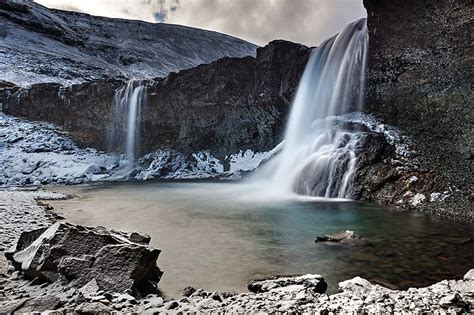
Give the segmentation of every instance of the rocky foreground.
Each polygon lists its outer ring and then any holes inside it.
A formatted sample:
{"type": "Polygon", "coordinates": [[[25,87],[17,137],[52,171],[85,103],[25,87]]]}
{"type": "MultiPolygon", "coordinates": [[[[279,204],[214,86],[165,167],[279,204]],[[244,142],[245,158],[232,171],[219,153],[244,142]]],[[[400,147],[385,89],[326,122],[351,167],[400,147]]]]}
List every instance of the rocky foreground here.
{"type": "Polygon", "coordinates": [[[392,290],[358,277],[339,283],[339,293],[331,295],[326,294],[327,283],[321,275],[307,275],[287,276],[251,281],[248,286],[249,293],[210,292],[203,289],[185,288],[182,298],[170,300],[160,295],[158,283],[163,272],[155,265],[160,251],[148,245],[151,239],[146,235],[108,230],[102,227],[91,228],[60,222],[50,225],[56,219],[52,214],[44,215],[45,206],[37,205],[34,199],[53,198],[63,198],[67,196],[27,191],[0,191],[2,212],[11,215],[11,224],[2,224],[2,245],[16,244],[4,253],[8,260],[2,255],[0,259],[0,313],[16,313],[55,311],[64,313],[127,312],[160,312],[169,313],[192,312],[227,312],[231,313],[254,312],[467,312],[474,312],[474,269],[470,270],[461,280],[445,280],[425,288],[411,288],[405,291],[392,290]],[[33,231],[20,233],[22,226],[27,226],[33,231]],[[35,216],[30,216],[20,219],[25,211],[35,216]]]}

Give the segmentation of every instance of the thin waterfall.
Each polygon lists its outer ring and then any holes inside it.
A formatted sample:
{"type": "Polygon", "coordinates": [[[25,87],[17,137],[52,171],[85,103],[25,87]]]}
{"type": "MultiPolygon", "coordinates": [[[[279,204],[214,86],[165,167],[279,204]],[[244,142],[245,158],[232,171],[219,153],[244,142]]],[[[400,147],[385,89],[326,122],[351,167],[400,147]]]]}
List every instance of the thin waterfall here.
{"type": "Polygon", "coordinates": [[[312,53],[298,87],[291,111],[285,135],[285,141],[283,150],[268,167],[272,170],[266,174],[270,179],[269,189],[273,192],[292,193],[331,198],[350,198],[352,194],[352,187],[358,152],[363,134],[352,125],[344,122],[339,116],[352,111],[360,111],[362,107],[367,59],[368,37],[366,19],[361,19],[348,25],[341,33],[326,41],[312,53]]]}
{"type": "Polygon", "coordinates": [[[140,136],[140,126],[142,110],[143,106],[145,106],[147,99],[147,90],[142,81],[132,79],[124,86],[116,91],[114,99],[114,119],[112,127],[111,146],[120,151],[125,152],[125,158],[127,162],[134,162],[138,156],[138,152],[140,136]]]}

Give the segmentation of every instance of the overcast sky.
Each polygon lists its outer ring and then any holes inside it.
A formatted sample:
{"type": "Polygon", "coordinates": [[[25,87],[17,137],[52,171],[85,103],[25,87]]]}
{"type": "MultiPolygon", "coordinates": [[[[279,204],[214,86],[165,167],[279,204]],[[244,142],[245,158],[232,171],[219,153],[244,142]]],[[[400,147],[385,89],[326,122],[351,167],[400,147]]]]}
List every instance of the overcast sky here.
{"type": "Polygon", "coordinates": [[[179,24],[216,31],[232,35],[249,41],[262,46],[273,39],[285,39],[306,44],[311,46],[315,46],[325,39],[337,33],[347,24],[359,18],[367,16],[361,0],[34,0],[48,7],[77,11],[95,15],[113,17],[144,20],[150,22],[161,22],[179,24]]]}

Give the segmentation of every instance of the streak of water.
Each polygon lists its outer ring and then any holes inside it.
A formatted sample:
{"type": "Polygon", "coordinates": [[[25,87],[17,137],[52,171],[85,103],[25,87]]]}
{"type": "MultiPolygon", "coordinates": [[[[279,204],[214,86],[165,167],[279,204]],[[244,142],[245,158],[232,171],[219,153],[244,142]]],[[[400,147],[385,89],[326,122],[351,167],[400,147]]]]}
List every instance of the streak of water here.
{"type": "Polygon", "coordinates": [[[142,108],[146,103],[146,88],[140,81],[132,79],[124,86],[116,91],[114,99],[114,119],[112,129],[112,134],[110,137],[111,146],[117,148],[125,152],[125,157],[128,162],[134,162],[137,157],[137,152],[139,147],[141,114],[142,108]]]}

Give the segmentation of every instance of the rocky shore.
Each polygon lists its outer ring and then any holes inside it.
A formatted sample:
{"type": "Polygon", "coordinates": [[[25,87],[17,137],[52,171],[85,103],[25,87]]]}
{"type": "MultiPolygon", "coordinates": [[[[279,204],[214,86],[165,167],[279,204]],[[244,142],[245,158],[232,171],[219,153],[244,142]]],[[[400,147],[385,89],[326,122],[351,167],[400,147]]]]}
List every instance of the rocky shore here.
{"type": "Polygon", "coordinates": [[[424,288],[411,288],[405,291],[392,290],[358,277],[339,283],[339,293],[330,295],[326,293],[327,283],[321,275],[284,276],[248,282],[249,293],[213,292],[189,287],[184,289],[182,299],[169,299],[160,295],[158,282],[163,272],[155,265],[160,251],[148,245],[150,238],[139,233],[127,233],[99,228],[89,228],[62,222],[52,223],[58,219],[50,212],[51,208],[37,200],[68,197],[63,195],[36,191],[10,190],[0,190],[1,210],[10,217],[9,224],[2,224],[3,231],[1,240],[8,261],[1,254],[0,263],[0,313],[16,313],[53,311],[63,313],[131,312],[164,313],[203,312],[228,312],[232,313],[253,312],[424,312],[472,312],[474,308],[474,269],[469,271],[461,280],[445,280],[424,288]],[[14,244],[6,253],[4,248],[14,244]],[[23,216],[26,211],[31,215],[23,216]]]}

